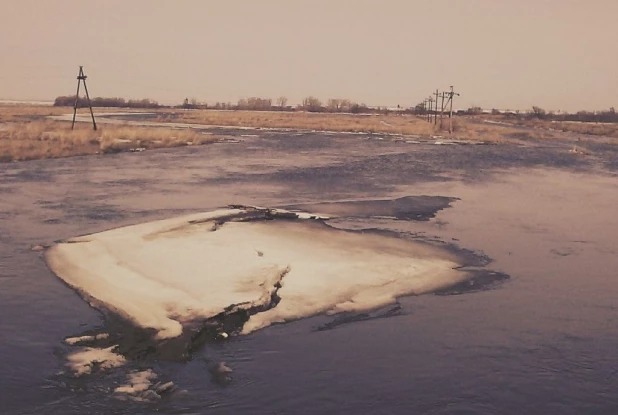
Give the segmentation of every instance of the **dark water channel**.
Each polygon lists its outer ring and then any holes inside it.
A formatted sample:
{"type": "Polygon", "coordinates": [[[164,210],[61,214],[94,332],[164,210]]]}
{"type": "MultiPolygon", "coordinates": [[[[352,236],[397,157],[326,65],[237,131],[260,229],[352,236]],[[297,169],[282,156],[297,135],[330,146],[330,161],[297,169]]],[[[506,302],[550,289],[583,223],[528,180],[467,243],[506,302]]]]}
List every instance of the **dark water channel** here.
{"type": "Polygon", "coordinates": [[[389,138],[308,134],[259,133],[258,137],[240,137],[240,142],[176,149],[0,165],[0,414],[224,414],[231,413],[262,414],[618,414],[618,179],[614,168],[615,150],[606,148],[596,156],[569,154],[567,145],[491,146],[413,144],[389,138]],[[390,214],[334,220],[330,225],[350,229],[381,228],[427,240],[441,241],[491,257],[491,269],[511,276],[507,281],[490,289],[456,295],[429,295],[399,299],[400,312],[331,325],[334,316],[321,316],[271,327],[204,347],[188,362],[131,361],[124,367],[73,380],[61,374],[69,347],[63,339],[107,326],[107,320],[48,270],[40,254],[31,247],[120,226],[237,204],[268,206],[310,206],[333,209],[332,201],[387,200],[423,195],[456,198],[449,207],[421,221],[392,218],[390,214]],[[112,393],[131,370],[148,368],[186,392],[152,403],[121,401],[112,393]],[[213,382],[207,367],[222,360],[233,369],[233,380],[224,386],[213,382]]]}

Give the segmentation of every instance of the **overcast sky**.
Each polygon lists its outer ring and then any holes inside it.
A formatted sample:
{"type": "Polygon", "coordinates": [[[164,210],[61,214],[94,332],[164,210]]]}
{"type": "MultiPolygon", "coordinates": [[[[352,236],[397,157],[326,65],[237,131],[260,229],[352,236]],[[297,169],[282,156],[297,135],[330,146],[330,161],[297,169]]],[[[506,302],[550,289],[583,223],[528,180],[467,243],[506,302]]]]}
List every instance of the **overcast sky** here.
{"type": "Polygon", "coordinates": [[[162,103],[179,103],[186,97],[211,103],[255,96],[274,98],[285,95],[293,105],[309,94],[323,99],[346,98],[372,105],[411,106],[429,96],[430,92],[453,85],[462,98],[455,102],[458,107],[472,106],[527,109],[534,105],[556,110],[605,109],[618,104],[618,0],[173,0],[0,0],[0,98],[53,100],[56,96],[74,94],[78,65],[84,65],[91,95],[154,99],[162,103]]]}

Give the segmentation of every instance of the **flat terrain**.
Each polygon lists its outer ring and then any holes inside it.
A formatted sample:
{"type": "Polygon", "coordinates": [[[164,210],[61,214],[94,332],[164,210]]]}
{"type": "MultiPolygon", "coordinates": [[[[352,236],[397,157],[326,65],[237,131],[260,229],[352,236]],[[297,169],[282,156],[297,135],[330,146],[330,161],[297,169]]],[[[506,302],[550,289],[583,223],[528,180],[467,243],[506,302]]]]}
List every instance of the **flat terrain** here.
{"type": "Polygon", "coordinates": [[[79,110],[75,130],[70,130],[71,109],[63,107],[0,105],[0,162],[18,161],[38,159],[100,154],[206,144],[249,134],[253,130],[271,130],[290,134],[312,132],[360,134],[376,138],[393,137],[408,141],[429,140],[463,141],[480,143],[505,144],[539,140],[567,143],[575,153],[590,153],[589,146],[617,144],[615,136],[591,135],[580,134],[576,131],[540,127],[536,125],[518,125],[501,120],[484,120],[475,118],[457,117],[453,120],[454,130],[452,134],[416,116],[394,114],[382,115],[378,114],[366,115],[288,112],[193,110],[160,109],[150,111],[142,110],[94,109],[99,129],[93,132],[89,112],[84,109],[79,110]]]}
{"type": "Polygon", "coordinates": [[[479,116],[478,118],[505,126],[543,130],[547,132],[564,133],[571,133],[589,137],[606,137],[611,139],[614,144],[618,144],[618,123],[579,122],[571,121],[562,121],[546,120],[534,118],[513,118],[500,115],[496,116],[479,116]]]}

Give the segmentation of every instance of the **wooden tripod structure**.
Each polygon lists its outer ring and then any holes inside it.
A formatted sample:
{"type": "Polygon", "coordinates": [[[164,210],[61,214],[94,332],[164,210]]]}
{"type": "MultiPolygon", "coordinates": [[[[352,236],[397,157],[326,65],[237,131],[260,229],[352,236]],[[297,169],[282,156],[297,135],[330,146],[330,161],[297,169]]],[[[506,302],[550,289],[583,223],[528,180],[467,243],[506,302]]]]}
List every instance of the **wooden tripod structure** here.
{"type": "Polygon", "coordinates": [[[85,92],[92,119],[93,124],[93,128],[96,132],[97,128],[96,123],[87,87],[86,82],[87,77],[83,71],[83,66],[79,66],[79,73],[77,78],[78,82],[77,85],[77,89],[74,106],[74,110],[71,129],[74,129],[75,122],[77,109],[78,108],[80,85],[83,80],[84,88],[85,92]]]}

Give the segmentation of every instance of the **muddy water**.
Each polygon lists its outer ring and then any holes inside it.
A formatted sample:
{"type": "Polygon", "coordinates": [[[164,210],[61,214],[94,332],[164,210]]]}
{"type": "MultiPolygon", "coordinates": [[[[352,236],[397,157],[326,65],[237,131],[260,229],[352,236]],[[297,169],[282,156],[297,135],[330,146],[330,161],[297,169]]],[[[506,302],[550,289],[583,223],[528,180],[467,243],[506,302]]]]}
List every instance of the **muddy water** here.
{"type": "Polygon", "coordinates": [[[435,146],[357,137],[265,134],[241,139],[240,143],[120,155],[0,164],[0,414],[162,413],[177,414],[269,413],[564,414],[609,414],[618,412],[618,321],[618,179],[604,155],[581,157],[554,143],[550,146],[435,146]],[[417,239],[440,241],[483,253],[495,260],[490,268],[510,275],[510,280],[491,289],[450,296],[431,295],[399,299],[400,313],[329,326],[334,317],[319,316],[270,328],[203,348],[188,362],[131,361],[121,369],[76,379],[60,374],[70,349],[63,339],[112,324],[48,271],[39,252],[31,251],[31,246],[124,225],[209,209],[233,203],[272,206],[327,203],[342,200],[388,200],[423,195],[460,198],[427,221],[400,220],[388,214],[373,218],[358,217],[332,222],[333,226],[356,229],[373,228],[390,229],[417,239]],[[149,368],[162,378],[187,392],[153,403],[120,402],[112,392],[131,370],[149,368]],[[209,364],[224,361],[233,369],[233,381],[224,387],[213,382],[208,371],[209,364]]]}

